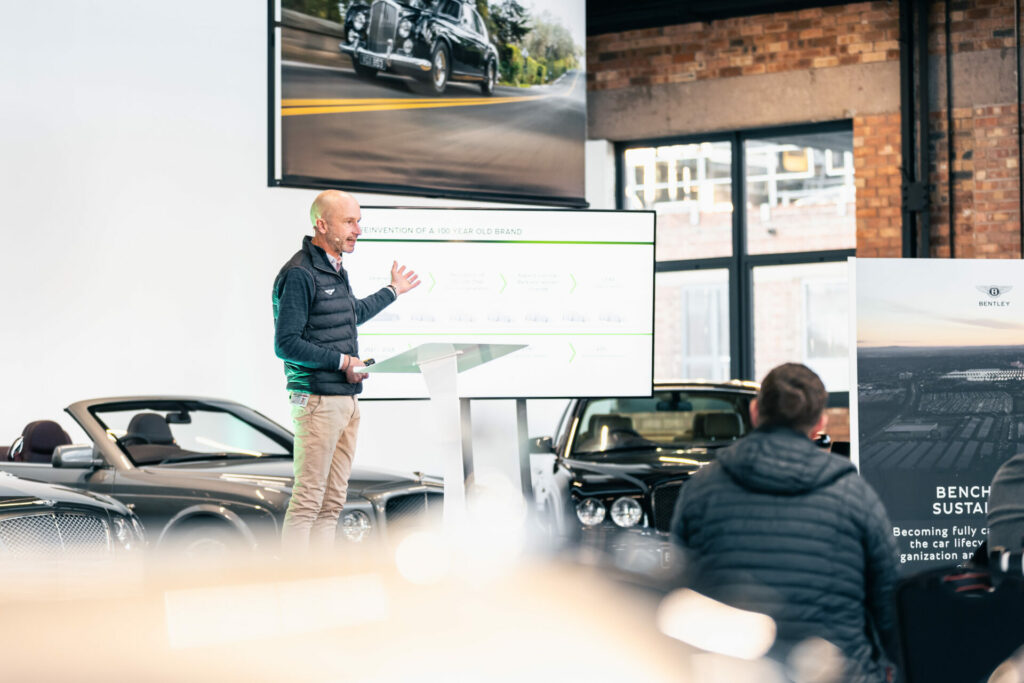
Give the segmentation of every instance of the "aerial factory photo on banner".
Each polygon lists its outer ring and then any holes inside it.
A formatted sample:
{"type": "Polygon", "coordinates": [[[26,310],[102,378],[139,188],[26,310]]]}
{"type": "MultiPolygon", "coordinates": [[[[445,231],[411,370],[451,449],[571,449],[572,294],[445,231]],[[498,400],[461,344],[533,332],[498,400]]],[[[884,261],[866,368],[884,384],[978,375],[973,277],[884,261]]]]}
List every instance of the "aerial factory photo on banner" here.
{"type": "Polygon", "coordinates": [[[855,263],[857,326],[856,430],[852,430],[862,475],[875,487],[889,512],[904,572],[966,560],[986,538],[989,486],[999,465],[1024,450],[1024,320],[1020,308],[1024,303],[1024,264],[1019,260],[856,259],[855,263]]]}
{"type": "Polygon", "coordinates": [[[584,206],[584,146],[586,133],[585,0],[347,0],[269,0],[275,5],[276,86],[271,88],[272,109],[278,113],[274,132],[277,152],[272,182],[294,186],[342,186],[348,189],[392,193],[529,202],[569,206],[584,206]]]}

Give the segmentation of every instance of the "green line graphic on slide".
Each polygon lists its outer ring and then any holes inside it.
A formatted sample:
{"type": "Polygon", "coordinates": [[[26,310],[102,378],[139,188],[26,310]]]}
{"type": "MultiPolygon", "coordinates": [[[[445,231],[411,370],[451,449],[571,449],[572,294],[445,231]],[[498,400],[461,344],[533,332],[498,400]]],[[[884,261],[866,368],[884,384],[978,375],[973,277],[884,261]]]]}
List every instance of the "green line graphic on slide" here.
{"type": "Polygon", "coordinates": [[[502,284],[501,289],[500,287],[499,293],[503,293],[507,286],[507,281],[503,274],[499,273],[499,277],[501,278],[502,284]]]}
{"type": "Polygon", "coordinates": [[[572,294],[575,290],[577,286],[577,282],[574,276],[570,273],[570,277],[572,281],[572,286],[570,289],[569,293],[572,294]]]}
{"type": "Polygon", "coordinates": [[[570,365],[573,361],[576,355],[576,351],[572,343],[569,343],[569,346],[572,353],[569,359],[569,360],[570,365]]]}
{"type": "Polygon", "coordinates": [[[437,244],[450,243],[465,244],[469,243],[478,244],[511,244],[532,245],[537,244],[578,245],[605,245],[628,246],[651,246],[655,243],[648,241],[633,241],[629,242],[615,241],[552,240],[509,240],[487,239],[458,239],[454,238],[436,239],[417,239],[413,238],[391,239],[360,237],[359,242],[395,242],[399,241],[409,243],[432,243],[437,244]]]}
{"type": "Polygon", "coordinates": [[[436,281],[432,273],[428,273],[431,282],[428,290],[428,293],[432,291],[436,285],[436,281]]]}

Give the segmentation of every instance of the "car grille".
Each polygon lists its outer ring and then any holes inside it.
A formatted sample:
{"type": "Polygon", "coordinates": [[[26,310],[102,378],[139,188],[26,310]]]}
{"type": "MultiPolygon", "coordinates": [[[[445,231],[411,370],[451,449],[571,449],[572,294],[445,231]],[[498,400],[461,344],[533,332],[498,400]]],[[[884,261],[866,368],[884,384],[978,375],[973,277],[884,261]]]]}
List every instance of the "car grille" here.
{"type": "Polygon", "coordinates": [[[676,502],[683,482],[677,481],[656,486],[652,494],[652,506],[654,514],[654,526],[659,531],[665,532],[669,531],[676,502]]]}
{"type": "Polygon", "coordinates": [[[387,42],[395,38],[398,15],[397,7],[388,2],[375,2],[371,9],[369,26],[367,35],[369,49],[374,52],[386,52],[388,47],[387,42]]]}
{"type": "Polygon", "coordinates": [[[99,517],[77,513],[42,513],[0,519],[0,550],[10,557],[35,557],[88,556],[101,555],[111,550],[111,537],[107,521],[99,517]]]}
{"type": "Polygon", "coordinates": [[[387,502],[385,508],[385,514],[388,527],[393,526],[420,522],[431,519],[436,515],[440,514],[443,504],[443,494],[422,492],[418,493],[392,497],[387,502]]]}

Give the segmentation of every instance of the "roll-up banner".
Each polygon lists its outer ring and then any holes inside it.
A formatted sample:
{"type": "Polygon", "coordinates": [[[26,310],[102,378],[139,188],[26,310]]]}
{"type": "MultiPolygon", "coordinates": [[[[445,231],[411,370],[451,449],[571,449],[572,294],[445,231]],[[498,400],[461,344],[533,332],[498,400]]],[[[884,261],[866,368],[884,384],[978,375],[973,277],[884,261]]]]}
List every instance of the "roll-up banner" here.
{"type": "Polygon", "coordinates": [[[856,396],[851,402],[852,451],[862,474],[879,494],[888,511],[900,552],[900,567],[905,573],[967,561],[987,535],[986,518],[990,482],[999,465],[1024,449],[1024,260],[851,259],[851,278],[855,299],[855,357],[852,363],[856,396]]]}

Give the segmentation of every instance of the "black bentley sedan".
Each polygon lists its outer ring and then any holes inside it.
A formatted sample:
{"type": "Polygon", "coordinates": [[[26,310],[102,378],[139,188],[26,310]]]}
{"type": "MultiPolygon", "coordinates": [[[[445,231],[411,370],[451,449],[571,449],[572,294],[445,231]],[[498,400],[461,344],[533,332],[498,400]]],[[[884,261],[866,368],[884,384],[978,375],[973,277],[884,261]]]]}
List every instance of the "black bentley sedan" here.
{"type": "Polygon", "coordinates": [[[645,539],[652,545],[663,546],[679,492],[689,476],[713,458],[716,450],[735,441],[752,429],[748,406],[757,393],[758,385],[750,382],[734,381],[719,383],[658,384],[649,398],[588,398],[571,400],[553,437],[534,438],[531,476],[538,517],[553,541],[585,544],[604,550],[645,539]]]}
{"type": "MultiPolygon", "coordinates": [[[[10,448],[6,460],[0,461],[0,470],[28,479],[114,496],[134,511],[144,523],[152,546],[193,555],[216,555],[239,549],[276,548],[293,481],[293,436],[288,430],[248,407],[232,401],[191,396],[142,396],[86,400],[74,403],[66,409],[93,443],[76,446],[58,423],[45,419],[29,423],[10,448]]],[[[349,483],[348,498],[338,529],[339,540],[365,546],[399,524],[419,522],[424,514],[440,513],[444,488],[439,480],[416,473],[405,475],[354,467],[349,483]]]]}
{"type": "Polygon", "coordinates": [[[346,42],[338,44],[341,52],[350,56],[355,74],[367,78],[375,77],[379,73],[391,73],[410,77],[428,85],[433,93],[442,94],[451,80],[477,84],[484,95],[492,95],[497,82],[498,64],[497,50],[490,39],[484,22],[472,4],[457,0],[375,0],[371,3],[359,1],[353,3],[346,12],[345,25],[346,42]]]}
{"type": "MultiPolygon", "coordinates": [[[[145,545],[145,533],[139,520],[126,506],[107,496],[78,491],[65,487],[24,480],[6,472],[0,472],[0,563],[27,561],[37,563],[41,560],[48,561],[114,559],[121,553],[137,551],[145,545]]],[[[60,461],[64,454],[59,448],[55,457],[60,461]]]]}

